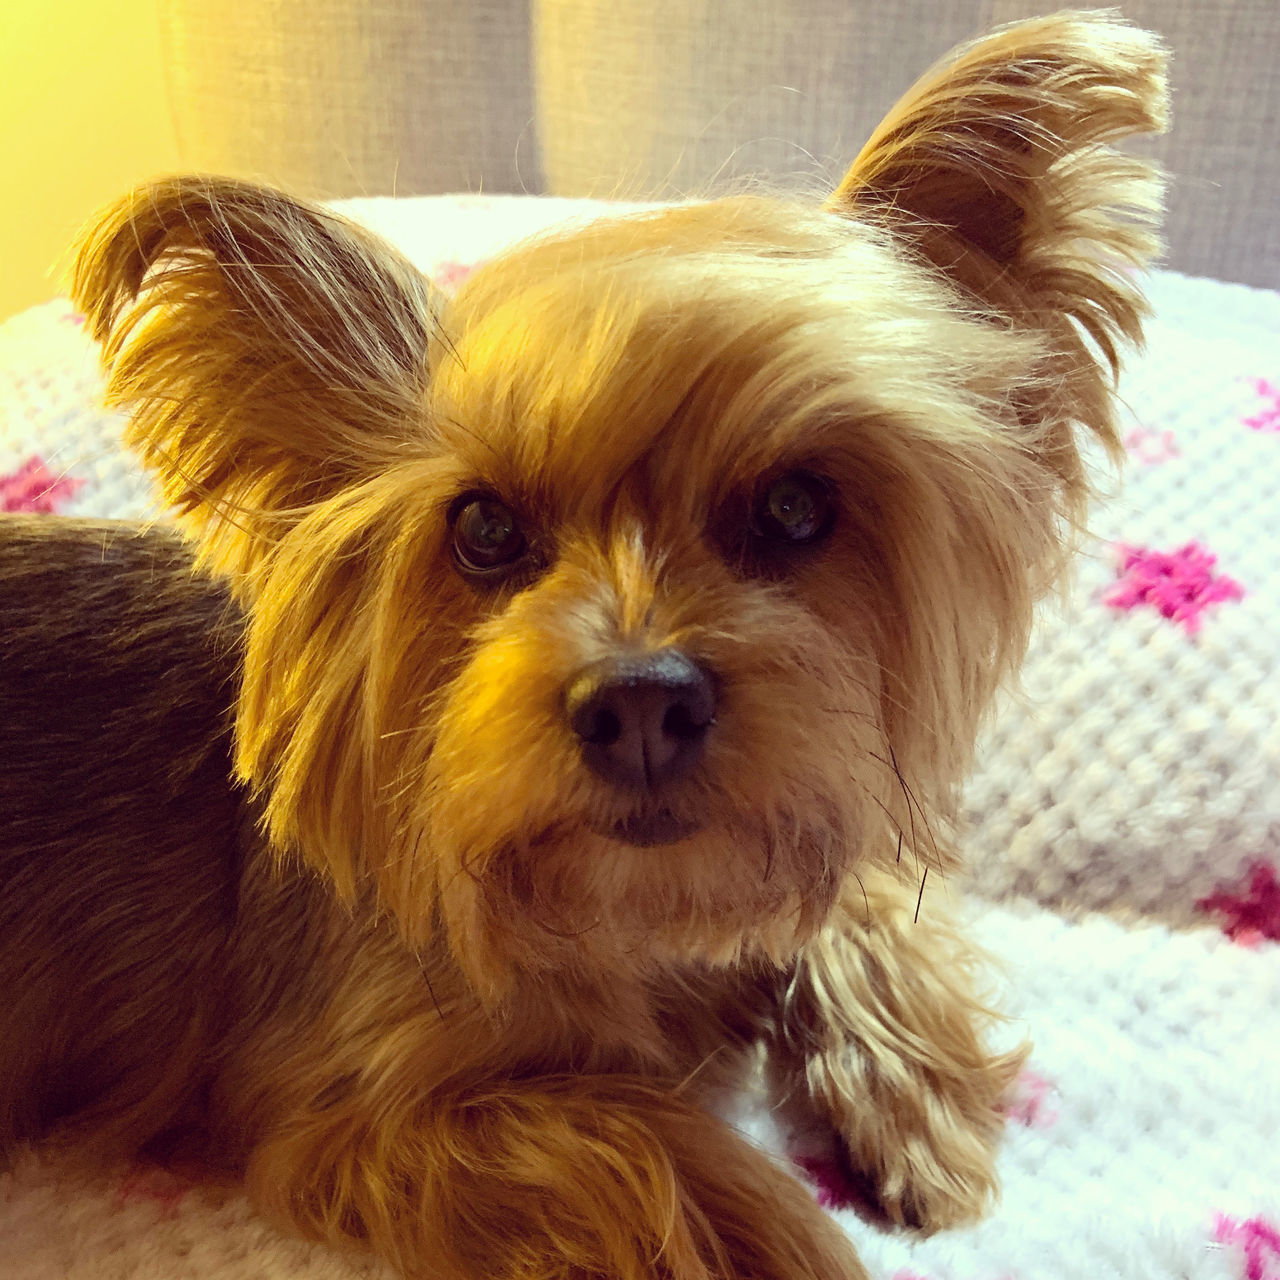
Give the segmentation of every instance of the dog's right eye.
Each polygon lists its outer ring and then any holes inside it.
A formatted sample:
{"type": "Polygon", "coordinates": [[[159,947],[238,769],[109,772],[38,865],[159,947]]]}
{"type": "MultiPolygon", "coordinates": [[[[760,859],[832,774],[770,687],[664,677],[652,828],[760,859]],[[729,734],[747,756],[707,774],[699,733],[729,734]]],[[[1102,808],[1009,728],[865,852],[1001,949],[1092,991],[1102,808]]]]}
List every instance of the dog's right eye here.
{"type": "Polygon", "coordinates": [[[756,537],[777,543],[798,546],[811,544],[821,540],[830,529],[833,515],[833,507],[827,482],[805,471],[791,471],[773,480],[758,496],[752,516],[752,532],[756,537]]]}
{"type": "Polygon", "coordinates": [[[514,514],[507,506],[491,497],[473,496],[459,504],[453,518],[453,550],[456,561],[463,572],[486,574],[512,565],[524,555],[527,545],[526,539],[514,514]]]}

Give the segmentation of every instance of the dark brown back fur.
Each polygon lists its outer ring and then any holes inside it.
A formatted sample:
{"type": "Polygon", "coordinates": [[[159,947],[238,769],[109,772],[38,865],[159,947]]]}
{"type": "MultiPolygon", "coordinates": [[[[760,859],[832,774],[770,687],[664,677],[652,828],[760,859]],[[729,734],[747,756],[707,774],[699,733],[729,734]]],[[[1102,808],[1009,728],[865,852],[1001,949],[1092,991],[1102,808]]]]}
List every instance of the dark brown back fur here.
{"type": "Polygon", "coordinates": [[[224,950],[233,917],[246,812],[230,780],[229,737],[241,620],[223,587],[193,576],[191,554],[174,534],[112,522],[5,517],[0,522],[0,994],[0,1152],[71,1115],[105,1139],[145,1140],[202,1085],[200,1066],[217,1018],[224,950]]]}

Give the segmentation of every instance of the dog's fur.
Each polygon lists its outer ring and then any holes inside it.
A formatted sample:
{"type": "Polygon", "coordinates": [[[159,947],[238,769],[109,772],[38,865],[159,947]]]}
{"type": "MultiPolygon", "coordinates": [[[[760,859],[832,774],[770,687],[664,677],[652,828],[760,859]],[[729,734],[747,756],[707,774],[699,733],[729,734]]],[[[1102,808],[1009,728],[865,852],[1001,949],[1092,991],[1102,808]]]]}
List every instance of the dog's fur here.
{"type": "Polygon", "coordinates": [[[925,871],[946,869],[953,798],[993,689],[1022,655],[1033,599],[1054,580],[1087,491],[1076,434],[1118,448],[1110,389],[1119,347],[1138,338],[1142,308],[1130,275],[1154,250],[1155,175],[1109,144],[1164,124],[1162,57],[1153,39],[1104,14],[1063,14],[1010,27],[957,51],[898,104],[824,208],[769,197],[733,198],[603,221],[516,247],[445,300],[387,246],[325,210],[231,180],[171,179],[112,210],[82,246],[74,292],[106,350],[112,400],[132,412],[131,439],[182,514],[186,537],[104,523],[13,518],[0,525],[0,1149],[47,1134],[119,1152],[198,1126],[210,1152],[242,1169],[261,1210],[306,1236],[367,1245],[412,1277],[822,1280],[863,1274],[844,1237],[801,1186],[703,1105],[739,1080],[763,1042],[776,1104],[830,1124],[890,1220],[931,1230],[973,1218],[992,1194],[999,1101],[1021,1057],[988,1051],[972,953],[919,890],[925,871]],[[676,651],[707,675],[715,712],[684,775],[627,787],[597,775],[566,711],[566,691],[594,664],[676,651]],[[523,529],[523,552],[497,571],[475,572],[450,553],[471,494],[506,504],[523,529]],[[829,523],[792,544],[759,514],[779,477],[800,474],[829,523]]]}

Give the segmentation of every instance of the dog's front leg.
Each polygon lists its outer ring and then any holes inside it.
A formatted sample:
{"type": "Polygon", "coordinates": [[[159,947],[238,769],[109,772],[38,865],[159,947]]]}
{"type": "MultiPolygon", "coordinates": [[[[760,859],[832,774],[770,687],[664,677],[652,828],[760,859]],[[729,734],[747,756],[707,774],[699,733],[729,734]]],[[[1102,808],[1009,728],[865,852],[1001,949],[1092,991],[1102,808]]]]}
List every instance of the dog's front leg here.
{"type": "Polygon", "coordinates": [[[738,1280],[866,1280],[847,1240],[802,1187],[722,1122],[654,1083],[630,1077],[570,1076],[480,1082],[423,1098],[408,1107],[356,1095],[306,1116],[283,1117],[259,1142],[249,1161],[250,1193],[260,1207],[295,1231],[339,1245],[357,1240],[416,1280],[738,1280]]]}
{"type": "MultiPolygon", "coordinates": [[[[250,1199],[285,1230],[340,1247],[361,1244],[413,1280],[866,1280],[849,1241],[800,1183],[691,1096],[707,1072],[644,1075],[598,1068],[553,1072],[552,1036],[536,1043],[537,1015],[521,1030],[476,1003],[442,948],[424,956],[408,952],[384,921],[344,909],[311,877],[282,879],[265,859],[251,867],[243,902],[233,984],[242,1014],[229,1033],[210,1108],[223,1158],[245,1169],[250,1199]]],[[[689,1049],[698,1062],[716,1038],[689,1049]]]]}
{"type": "Polygon", "coordinates": [[[818,1117],[831,1125],[856,1177],[865,1181],[890,1220],[930,1232],[979,1217],[997,1188],[994,1157],[1002,1126],[1000,1102],[1026,1056],[1026,1045],[1007,1053],[991,1053],[982,1036],[995,1018],[974,992],[975,971],[982,959],[927,902],[917,918],[917,887],[890,873],[864,873],[865,894],[854,884],[821,934],[803,949],[779,994],[780,1015],[770,1059],[772,1082],[780,1108],[799,1117],[818,1117]]]}

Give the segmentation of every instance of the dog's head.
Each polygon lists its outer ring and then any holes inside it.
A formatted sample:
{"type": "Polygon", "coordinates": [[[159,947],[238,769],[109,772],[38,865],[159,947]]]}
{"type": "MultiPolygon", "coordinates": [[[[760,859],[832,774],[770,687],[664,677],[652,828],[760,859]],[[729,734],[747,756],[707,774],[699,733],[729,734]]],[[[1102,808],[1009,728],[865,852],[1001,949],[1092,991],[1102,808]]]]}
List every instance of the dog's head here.
{"type": "Polygon", "coordinates": [[[109,355],[112,398],[133,412],[132,436],[216,570],[229,574],[251,617],[236,739],[238,769],[263,792],[272,840],[327,872],[341,894],[375,892],[412,943],[443,934],[478,990],[498,994],[522,971],[787,955],[813,932],[862,860],[942,858],[953,793],[994,686],[1022,653],[1033,599],[1055,575],[1086,489],[1075,437],[1082,429],[1115,448],[1110,387],[1118,345],[1138,337],[1141,308],[1128,273],[1150,255],[1158,188],[1149,168],[1110,149],[1115,138],[1162,126],[1161,56],[1150,38],[1106,16],[1066,15],[1014,26],[956,52],[898,105],[824,207],[755,197],[660,209],[539,238],[491,262],[446,301],[391,250],[331,213],[267,190],[222,180],[176,179],[142,191],[108,215],[82,248],[75,289],[109,355]]]}

